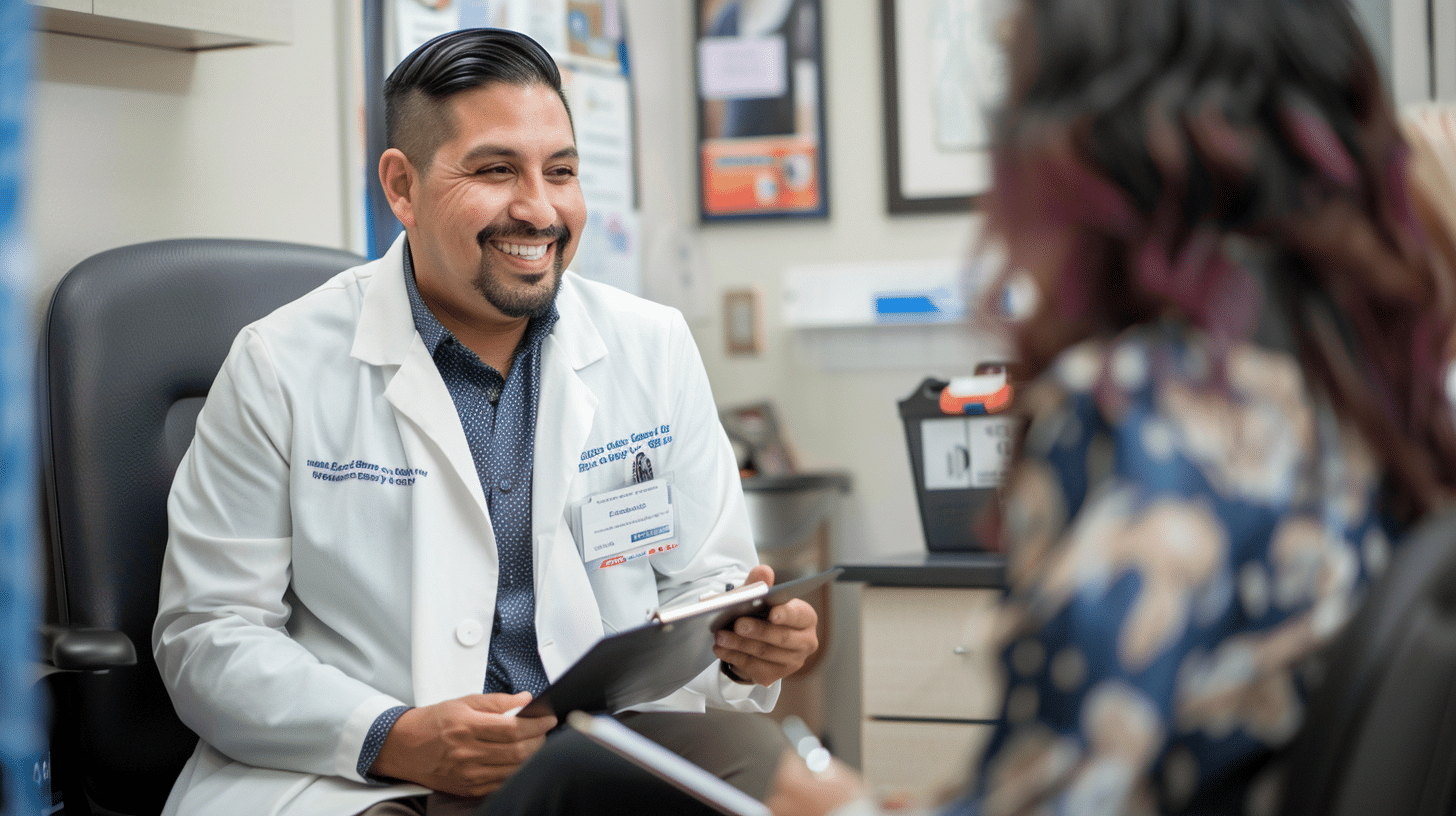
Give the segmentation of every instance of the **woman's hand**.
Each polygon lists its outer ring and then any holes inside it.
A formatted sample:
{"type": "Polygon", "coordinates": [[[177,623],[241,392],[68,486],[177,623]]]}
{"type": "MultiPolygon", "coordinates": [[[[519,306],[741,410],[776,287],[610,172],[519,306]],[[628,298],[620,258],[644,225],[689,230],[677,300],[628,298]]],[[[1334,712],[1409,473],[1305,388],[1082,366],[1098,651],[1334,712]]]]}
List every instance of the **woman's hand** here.
{"type": "Polygon", "coordinates": [[[847,804],[867,795],[861,780],[855,772],[837,760],[832,760],[826,770],[814,773],[793,750],[786,750],[780,759],[773,787],[765,803],[775,816],[824,816],[847,804]]]}

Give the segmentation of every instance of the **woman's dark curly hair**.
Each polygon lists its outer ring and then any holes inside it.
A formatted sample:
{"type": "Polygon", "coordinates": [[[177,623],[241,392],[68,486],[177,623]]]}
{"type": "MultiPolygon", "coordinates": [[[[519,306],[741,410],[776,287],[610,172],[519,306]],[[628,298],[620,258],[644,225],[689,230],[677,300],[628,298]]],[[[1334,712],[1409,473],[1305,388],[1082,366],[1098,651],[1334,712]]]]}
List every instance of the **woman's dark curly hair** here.
{"type": "Polygon", "coordinates": [[[1411,210],[1406,187],[1407,150],[1376,65],[1345,0],[1024,0],[1012,24],[1009,90],[992,149],[995,184],[984,202],[987,238],[1008,253],[1007,281],[1027,275],[1039,295],[1031,315],[1011,325],[1028,372],[1034,375],[1071,344],[1174,313],[1206,331],[1217,348],[1249,336],[1260,309],[1261,288],[1248,270],[1225,254],[1226,237],[1236,235],[1270,251],[1277,260],[1265,274],[1270,304],[1288,314],[1307,375],[1385,459],[1393,512],[1406,519],[1436,507],[1456,481],[1456,444],[1445,396],[1445,367],[1456,308],[1448,271],[1433,262],[1411,210]]]}

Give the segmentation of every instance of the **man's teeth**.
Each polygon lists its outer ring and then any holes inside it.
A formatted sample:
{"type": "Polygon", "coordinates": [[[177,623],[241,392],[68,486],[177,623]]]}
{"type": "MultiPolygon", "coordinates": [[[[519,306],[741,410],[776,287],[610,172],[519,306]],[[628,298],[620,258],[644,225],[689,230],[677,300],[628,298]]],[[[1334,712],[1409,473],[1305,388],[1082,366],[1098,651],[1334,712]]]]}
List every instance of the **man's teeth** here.
{"type": "Polygon", "coordinates": [[[550,244],[542,245],[520,245],[500,243],[495,243],[496,248],[505,253],[528,260],[534,260],[542,258],[548,251],[550,244]]]}

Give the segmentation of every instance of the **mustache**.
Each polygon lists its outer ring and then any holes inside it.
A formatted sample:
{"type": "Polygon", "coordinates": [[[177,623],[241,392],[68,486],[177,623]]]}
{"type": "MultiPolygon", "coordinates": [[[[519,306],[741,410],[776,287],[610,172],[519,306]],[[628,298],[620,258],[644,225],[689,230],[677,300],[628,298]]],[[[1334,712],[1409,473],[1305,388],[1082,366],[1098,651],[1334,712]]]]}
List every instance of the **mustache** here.
{"type": "Polygon", "coordinates": [[[494,224],[486,226],[477,234],[477,242],[482,247],[489,241],[515,238],[533,240],[544,238],[563,243],[570,239],[571,231],[563,225],[554,225],[540,230],[524,223],[509,224],[494,224]]]}

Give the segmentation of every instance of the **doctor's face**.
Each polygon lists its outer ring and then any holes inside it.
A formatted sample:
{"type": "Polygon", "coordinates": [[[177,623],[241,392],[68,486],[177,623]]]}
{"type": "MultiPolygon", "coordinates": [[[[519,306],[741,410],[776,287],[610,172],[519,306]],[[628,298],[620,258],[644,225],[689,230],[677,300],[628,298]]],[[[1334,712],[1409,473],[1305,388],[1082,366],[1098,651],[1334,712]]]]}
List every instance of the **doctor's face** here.
{"type": "Polygon", "coordinates": [[[452,96],[445,102],[454,127],[454,135],[440,146],[427,169],[416,179],[411,204],[413,228],[409,230],[411,251],[422,293],[462,318],[513,319],[545,313],[553,301],[564,269],[573,257],[587,215],[578,180],[578,157],[568,113],[555,91],[545,85],[491,84],[452,96]]]}

